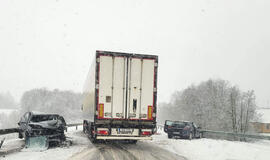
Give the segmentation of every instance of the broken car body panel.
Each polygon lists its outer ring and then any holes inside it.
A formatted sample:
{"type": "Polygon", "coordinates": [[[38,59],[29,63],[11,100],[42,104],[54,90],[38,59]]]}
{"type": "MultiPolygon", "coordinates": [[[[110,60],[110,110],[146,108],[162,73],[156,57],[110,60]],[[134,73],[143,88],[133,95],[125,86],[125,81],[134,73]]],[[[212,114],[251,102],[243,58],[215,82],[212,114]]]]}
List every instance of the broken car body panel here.
{"type": "Polygon", "coordinates": [[[20,138],[25,138],[26,143],[26,147],[35,146],[36,146],[36,144],[43,146],[43,148],[47,148],[48,144],[51,142],[55,142],[59,144],[61,142],[65,141],[66,139],[64,132],[66,129],[66,123],[63,117],[59,115],[55,114],[45,114],[30,112],[28,112],[24,114],[19,123],[20,134],[20,138]]]}

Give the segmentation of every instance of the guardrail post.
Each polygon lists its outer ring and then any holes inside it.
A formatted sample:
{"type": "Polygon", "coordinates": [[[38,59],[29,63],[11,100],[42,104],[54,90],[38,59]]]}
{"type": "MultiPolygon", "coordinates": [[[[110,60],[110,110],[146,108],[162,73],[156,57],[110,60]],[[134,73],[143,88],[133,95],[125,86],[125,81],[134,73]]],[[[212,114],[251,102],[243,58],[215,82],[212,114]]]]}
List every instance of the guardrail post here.
{"type": "Polygon", "coordinates": [[[5,138],[1,140],[0,143],[0,150],[4,142],[5,138]]]}

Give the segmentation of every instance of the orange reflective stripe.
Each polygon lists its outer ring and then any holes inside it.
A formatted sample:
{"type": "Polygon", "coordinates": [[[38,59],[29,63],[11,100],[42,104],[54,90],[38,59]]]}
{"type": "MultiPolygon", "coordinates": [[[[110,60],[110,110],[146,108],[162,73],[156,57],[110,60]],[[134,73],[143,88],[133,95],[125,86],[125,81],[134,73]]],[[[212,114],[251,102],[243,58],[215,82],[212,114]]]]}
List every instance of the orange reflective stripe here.
{"type": "Polygon", "coordinates": [[[152,106],[148,106],[148,119],[152,119],[152,115],[153,109],[152,111],[152,106]]]}
{"type": "Polygon", "coordinates": [[[99,104],[99,111],[98,116],[99,118],[103,118],[104,116],[104,104],[99,104]]]}

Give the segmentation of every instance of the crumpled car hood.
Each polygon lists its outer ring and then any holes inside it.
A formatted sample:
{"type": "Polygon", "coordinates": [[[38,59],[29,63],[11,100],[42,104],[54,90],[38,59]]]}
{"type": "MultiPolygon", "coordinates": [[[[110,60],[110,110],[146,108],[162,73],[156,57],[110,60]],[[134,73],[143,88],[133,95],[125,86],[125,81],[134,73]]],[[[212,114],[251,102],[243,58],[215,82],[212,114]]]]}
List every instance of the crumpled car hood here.
{"type": "Polygon", "coordinates": [[[50,121],[35,122],[30,122],[29,125],[38,125],[42,127],[43,128],[54,129],[59,128],[62,124],[62,122],[58,120],[48,120],[50,121]]]}

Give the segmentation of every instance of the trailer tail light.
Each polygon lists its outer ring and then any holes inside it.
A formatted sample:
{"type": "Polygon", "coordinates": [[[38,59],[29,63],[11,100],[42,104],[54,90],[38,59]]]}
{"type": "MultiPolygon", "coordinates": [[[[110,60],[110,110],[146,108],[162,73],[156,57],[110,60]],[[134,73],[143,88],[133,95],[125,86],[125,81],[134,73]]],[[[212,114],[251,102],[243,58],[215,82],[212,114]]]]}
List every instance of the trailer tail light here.
{"type": "Polygon", "coordinates": [[[98,113],[98,118],[103,118],[104,116],[104,104],[99,104],[98,113]]]}
{"type": "Polygon", "coordinates": [[[96,133],[99,135],[109,135],[109,132],[107,128],[98,128],[96,133]]]}
{"type": "Polygon", "coordinates": [[[98,133],[96,134],[103,135],[108,135],[108,131],[106,130],[101,130],[96,132],[98,133]]]}
{"type": "Polygon", "coordinates": [[[150,129],[142,129],[141,131],[141,135],[147,136],[152,135],[152,130],[150,129]]]}
{"type": "Polygon", "coordinates": [[[148,106],[148,119],[152,120],[154,118],[152,117],[153,111],[153,107],[152,106],[148,106]]]}
{"type": "Polygon", "coordinates": [[[144,131],[140,134],[143,135],[151,135],[151,132],[149,131],[144,131]]]}

